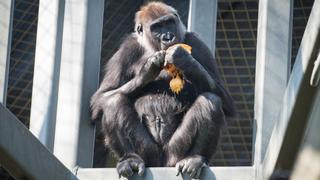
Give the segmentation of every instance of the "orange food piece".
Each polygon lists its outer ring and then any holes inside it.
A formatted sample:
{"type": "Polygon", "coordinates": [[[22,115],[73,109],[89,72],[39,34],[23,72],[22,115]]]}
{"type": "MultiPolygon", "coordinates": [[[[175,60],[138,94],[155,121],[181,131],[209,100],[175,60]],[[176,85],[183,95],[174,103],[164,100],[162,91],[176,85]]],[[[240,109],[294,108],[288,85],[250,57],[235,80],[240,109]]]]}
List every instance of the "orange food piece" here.
{"type": "Polygon", "coordinates": [[[167,49],[169,49],[172,48],[176,46],[180,46],[184,49],[190,54],[191,54],[192,48],[192,47],[186,44],[180,43],[173,45],[167,49]]]}
{"type": "MultiPolygon", "coordinates": [[[[169,83],[170,87],[170,88],[174,93],[179,94],[181,90],[182,90],[184,86],[184,82],[183,75],[182,71],[177,68],[172,64],[167,64],[164,68],[168,73],[171,77],[173,77],[169,83]]],[[[178,44],[176,44],[168,48],[168,49],[172,48],[176,46],[180,46],[186,50],[190,55],[191,53],[192,47],[186,44],[180,43],[178,44]]]]}
{"type": "Polygon", "coordinates": [[[183,89],[184,83],[184,81],[178,74],[175,78],[171,79],[170,83],[169,83],[171,91],[177,94],[181,93],[179,92],[183,89]]]}

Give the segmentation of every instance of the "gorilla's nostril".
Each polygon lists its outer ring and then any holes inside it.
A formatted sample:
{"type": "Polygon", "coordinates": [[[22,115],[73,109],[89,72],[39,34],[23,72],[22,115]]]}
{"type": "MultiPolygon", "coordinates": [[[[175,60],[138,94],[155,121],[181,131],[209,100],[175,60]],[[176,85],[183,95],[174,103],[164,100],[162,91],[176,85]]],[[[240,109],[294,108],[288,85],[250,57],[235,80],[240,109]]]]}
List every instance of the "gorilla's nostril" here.
{"type": "Polygon", "coordinates": [[[162,35],[162,41],[165,42],[171,42],[174,38],[174,34],[169,32],[165,33],[162,35]]]}

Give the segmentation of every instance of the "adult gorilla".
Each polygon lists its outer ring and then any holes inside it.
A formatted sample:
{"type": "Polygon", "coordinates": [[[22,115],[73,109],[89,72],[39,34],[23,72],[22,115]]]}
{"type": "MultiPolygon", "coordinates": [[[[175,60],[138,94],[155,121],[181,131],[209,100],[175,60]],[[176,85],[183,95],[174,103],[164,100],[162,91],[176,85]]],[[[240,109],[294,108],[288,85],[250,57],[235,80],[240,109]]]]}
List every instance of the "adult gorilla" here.
{"type": "Polygon", "coordinates": [[[152,2],[142,7],[136,14],[135,23],[135,32],[128,36],[121,45],[119,49],[107,63],[105,71],[105,75],[100,87],[91,99],[92,111],[92,118],[96,120],[101,113],[102,117],[102,125],[106,144],[120,160],[116,166],[120,176],[130,177],[135,172],[142,176],[145,166],[176,166],[179,172],[186,173],[195,178],[199,178],[202,169],[214,154],[225,115],[234,115],[235,111],[233,102],[229,94],[223,87],[217,71],[215,61],[209,49],[194,33],[187,32],[175,9],[165,4],[158,2],[152,2]],[[173,63],[178,69],[182,70],[185,83],[182,91],[178,94],[171,92],[169,86],[171,78],[163,68],[164,63],[173,63]],[[165,51],[169,47],[178,43],[184,43],[192,46],[192,55],[178,45],[165,51]]]}

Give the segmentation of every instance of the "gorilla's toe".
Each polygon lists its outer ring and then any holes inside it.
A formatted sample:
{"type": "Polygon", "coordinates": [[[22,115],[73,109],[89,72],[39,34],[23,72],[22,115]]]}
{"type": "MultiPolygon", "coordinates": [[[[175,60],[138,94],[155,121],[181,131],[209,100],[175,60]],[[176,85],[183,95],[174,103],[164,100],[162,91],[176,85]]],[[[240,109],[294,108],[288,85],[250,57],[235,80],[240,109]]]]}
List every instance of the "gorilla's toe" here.
{"type": "Polygon", "coordinates": [[[196,179],[200,179],[200,177],[203,167],[206,167],[207,165],[205,162],[205,158],[199,155],[192,155],[194,156],[190,156],[180,161],[176,164],[176,167],[178,171],[178,175],[181,173],[185,173],[189,175],[191,178],[196,179]]]}

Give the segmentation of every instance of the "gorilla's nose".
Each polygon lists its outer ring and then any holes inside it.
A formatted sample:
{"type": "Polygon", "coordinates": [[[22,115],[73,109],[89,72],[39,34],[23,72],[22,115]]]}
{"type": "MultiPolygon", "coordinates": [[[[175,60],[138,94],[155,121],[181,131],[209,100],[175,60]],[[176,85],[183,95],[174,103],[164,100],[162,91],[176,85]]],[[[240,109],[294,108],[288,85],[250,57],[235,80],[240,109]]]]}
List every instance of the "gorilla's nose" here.
{"type": "Polygon", "coordinates": [[[173,33],[169,32],[162,34],[161,39],[163,43],[169,43],[173,41],[175,37],[173,33]]]}

